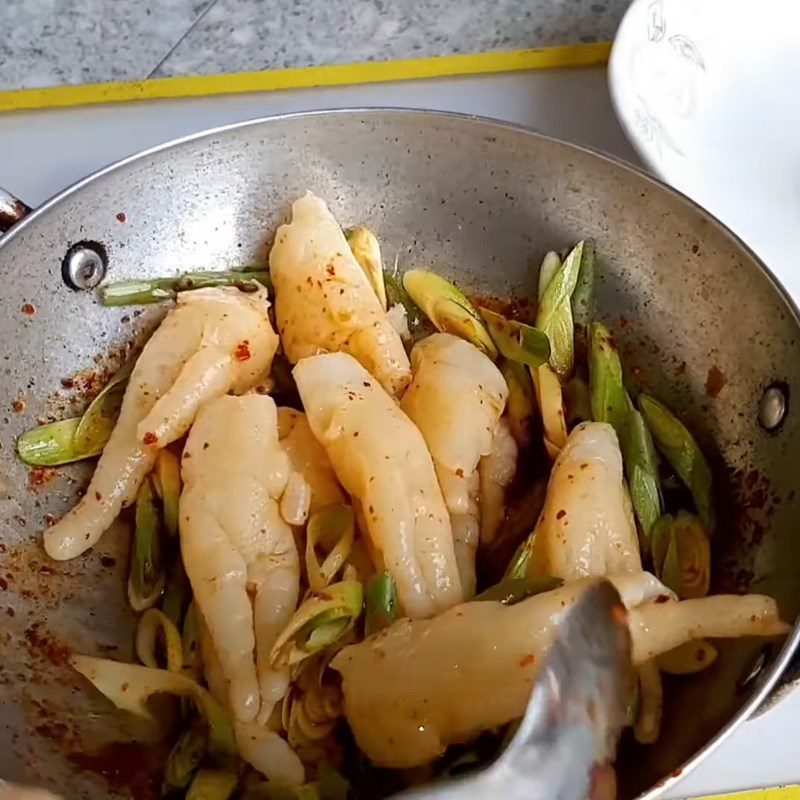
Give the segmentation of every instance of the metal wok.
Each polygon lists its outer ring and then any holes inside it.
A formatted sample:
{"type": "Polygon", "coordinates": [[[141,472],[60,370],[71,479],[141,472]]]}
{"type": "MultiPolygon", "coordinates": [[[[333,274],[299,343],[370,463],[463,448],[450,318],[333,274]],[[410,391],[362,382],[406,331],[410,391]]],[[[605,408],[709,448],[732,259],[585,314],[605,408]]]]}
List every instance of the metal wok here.
{"type": "MultiPolygon", "coordinates": [[[[620,162],[510,125],[453,114],[395,110],[353,111],[289,115],[222,128],[142,153],[90,177],[11,225],[28,210],[0,196],[0,262],[3,308],[0,327],[0,776],[50,786],[68,797],[102,797],[129,792],[134,757],[121,747],[116,764],[98,766],[89,755],[105,742],[131,737],[131,721],[84,687],[64,662],[68,650],[130,659],[133,622],[123,600],[127,540],[108,532],[97,549],[72,562],[49,563],[39,543],[42,526],[73,503],[92,466],[30,473],[14,456],[14,438],[41,418],[79,410],[158,320],[161,310],[104,309],[84,287],[95,284],[105,269],[112,280],[261,262],[291,199],[308,189],[327,199],[342,224],[366,224],[377,232],[390,259],[398,252],[400,267],[433,266],[480,294],[533,294],[535,267],[544,252],[592,236],[598,252],[596,296],[599,314],[615,330],[627,369],[689,419],[716,468],[721,518],[714,544],[713,591],[755,590],[776,596],[786,619],[794,621],[800,608],[800,509],[794,493],[800,483],[800,423],[789,396],[800,383],[800,330],[796,308],[757,258],[714,218],[659,182],[620,162]]],[[[800,636],[797,628],[785,644],[746,640],[722,643],[719,662],[695,677],[670,680],[660,743],[648,748],[622,747],[623,794],[653,799],[691,768],[793,676],[790,664],[800,636]]]]}

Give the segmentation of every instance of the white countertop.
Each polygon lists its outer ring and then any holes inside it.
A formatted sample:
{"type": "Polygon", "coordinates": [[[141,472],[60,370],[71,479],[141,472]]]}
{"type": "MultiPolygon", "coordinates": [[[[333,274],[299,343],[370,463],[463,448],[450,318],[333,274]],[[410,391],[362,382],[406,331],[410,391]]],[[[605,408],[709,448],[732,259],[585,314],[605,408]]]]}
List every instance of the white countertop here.
{"type": "MultiPolygon", "coordinates": [[[[0,184],[34,206],[87,173],[143,148],[200,130],[254,117],[299,110],[353,106],[401,106],[452,110],[489,116],[524,124],[563,139],[584,144],[629,160],[638,161],[612,114],[603,69],[578,69],[425,81],[156,102],[0,115],[0,184]]],[[[796,692],[763,717],[746,724],[667,797],[679,798],[800,782],[800,760],[797,756],[797,727],[800,722],[800,692],[796,692]]]]}

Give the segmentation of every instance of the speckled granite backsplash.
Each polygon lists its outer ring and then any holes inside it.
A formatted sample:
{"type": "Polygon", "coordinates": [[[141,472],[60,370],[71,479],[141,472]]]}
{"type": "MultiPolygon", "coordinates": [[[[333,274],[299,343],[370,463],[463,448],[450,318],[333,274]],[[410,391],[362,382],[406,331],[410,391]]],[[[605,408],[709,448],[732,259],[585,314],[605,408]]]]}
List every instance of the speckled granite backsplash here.
{"type": "Polygon", "coordinates": [[[231,72],[338,63],[527,48],[611,39],[629,0],[384,0],[0,0],[0,90],[171,76],[231,72]]]}

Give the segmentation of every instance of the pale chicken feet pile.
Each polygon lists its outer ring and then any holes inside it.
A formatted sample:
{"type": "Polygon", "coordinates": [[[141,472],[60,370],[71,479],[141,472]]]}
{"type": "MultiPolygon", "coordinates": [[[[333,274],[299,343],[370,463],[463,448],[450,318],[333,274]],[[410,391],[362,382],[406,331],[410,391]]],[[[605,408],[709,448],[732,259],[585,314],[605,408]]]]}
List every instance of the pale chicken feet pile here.
{"type": "MultiPolygon", "coordinates": [[[[272,730],[268,723],[234,721],[234,728],[237,745],[242,758],[274,782],[290,787],[302,785],[305,778],[305,769],[297,754],[279,732],[272,730]]],[[[222,706],[228,706],[228,686],[222,664],[202,614],[198,613],[198,636],[205,678],[209,691],[222,706]]]]}
{"type": "Polygon", "coordinates": [[[293,470],[303,477],[310,490],[308,516],[327,506],[344,503],[346,499],[326,453],[324,449],[314,436],[305,414],[292,408],[282,407],[278,409],[278,433],[281,446],[287,454],[293,470]]]}
{"type": "MultiPolygon", "coordinates": [[[[496,602],[473,602],[459,605],[430,620],[400,620],[391,627],[338,653],[332,665],[342,674],[346,716],[360,749],[378,766],[408,768],[431,762],[450,744],[468,741],[480,732],[520,718],[559,621],[569,606],[593,579],[584,579],[507,607],[496,602]]],[[[781,622],[774,599],[750,594],[746,596],[719,596],[681,602],[645,603],[630,612],[634,662],[638,665],[690,639],[706,637],[772,636],[786,633],[789,627],[781,622]]],[[[659,585],[642,572],[612,578],[627,606],[643,599],[659,585]]]]}
{"type": "Polygon", "coordinates": [[[451,525],[429,452],[418,429],[370,374],[351,356],[345,353],[334,353],[303,359],[294,369],[293,373],[311,429],[328,454],[339,481],[360,507],[379,568],[389,570],[395,580],[401,604],[408,615],[414,617],[430,616],[461,601],[463,597],[454,551],[451,525]]]}
{"type": "Polygon", "coordinates": [[[93,546],[125,506],[133,502],[143,480],[153,466],[158,450],[186,433],[202,403],[231,391],[240,394],[253,387],[268,374],[279,341],[268,319],[269,303],[265,289],[247,294],[233,288],[211,288],[183,293],[144,347],[130,376],[118,421],[98,463],[85,495],[75,507],[58,522],[44,532],[44,545],[48,555],[57,560],[74,558],[93,546]]]}
{"type": "Polygon", "coordinates": [[[505,416],[499,422],[493,438],[491,452],[481,459],[479,465],[480,499],[480,540],[483,545],[490,545],[495,538],[506,512],[505,497],[506,490],[516,473],[518,456],[518,447],[505,416]]]}
{"type": "Polygon", "coordinates": [[[479,496],[480,484],[479,475],[476,470],[471,476],[468,486],[468,504],[465,512],[456,514],[450,513],[455,555],[463,592],[465,600],[475,596],[476,586],[476,554],[480,538],[481,510],[479,503],[479,496]]]}
{"type": "Polygon", "coordinates": [[[361,749],[379,766],[414,767],[438,757],[449,744],[468,741],[478,733],[521,717],[539,668],[561,616],[595,574],[605,576],[616,585],[630,613],[634,664],[652,667],[651,660],[689,640],[706,637],[773,636],[787,632],[774,600],[760,595],[711,597],[680,602],[653,576],[642,571],[635,525],[622,473],[622,461],[614,429],[604,423],[584,423],[573,430],[551,473],[545,505],[536,528],[533,552],[534,572],[571,581],[562,587],[507,607],[494,602],[473,602],[457,606],[431,620],[401,620],[388,629],[342,651],[332,664],[342,674],[346,716],[361,749]]]}
{"type": "Polygon", "coordinates": [[[494,436],[507,399],[508,389],[502,374],[488,357],[472,344],[451,334],[437,332],[416,344],[411,355],[413,378],[401,401],[401,407],[421,431],[432,456],[437,475],[456,535],[457,554],[462,584],[466,598],[475,593],[475,553],[479,534],[478,479],[477,470],[480,459],[491,452],[494,436]]]}
{"type": "Polygon", "coordinates": [[[187,441],[182,460],[184,488],[180,501],[181,552],[194,595],[215,646],[228,686],[229,704],[237,720],[246,723],[256,718],[265,721],[288,687],[288,672],[272,670],[268,653],[296,608],[299,591],[300,570],[298,554],[290,526],[280,515],[280,502],[290,477],[290,461],[278,442],[277,413],[272,398],[252,393],[241,397],[225,396],[207,404],[198,414],[187,441]]]}
{"type": "MultiPolygon", "coordinates": [[[[531,371],[542,417],[553,463],[543,508],[531,534],[506,571],[521,579],[499,585],[535,593],[541,576],[559,587],[516,602],[474,601],[478,544],[490,548],[517,493],[506,491],[517,470],[518,447],[509,425],[514,418],[532,420],[529,398],[516,372],[507,376],[475,344],[448,333],[434,333],[406,352],[412,302],[387,308],[387,294],[407,300],[382,267],[377,239],[367,230],[345,235],[324,202],[310,193],[293,203],[291,221],[278,229],[269,259],[278,334],[272,327],[266,289],[213,288],[182,292],[137,359],[114,427],[83,500],[43,536],[46,550],[55,559],[69,559],[91,548],[138,493],[135,570],[174,574],[173,545],[161,546],[160,532],[179,530],[181,556],[193,595],[183,630],[195,619],[202,660],[189,659],[183,675],[172,673],[177,631],[163,622],[167,653],[146,653],[141,643],[153,619],[175,618],[170,591],[137,631],[137,654],[146,662],[166,656],[167,670],[148,675],[183,681],[202,679],[232,720],[223,745],[267,778],[266,792],[311,793],[325,759],[338,751],[342,712],[362,753],[379,767],[406,769],[427,765],[452,746],[521,718],[562,616],[599,576],[614,583],[626,607],[639,688],[634,735],[641,743],[657,739],[664,700],[660,673],[686,642],[707,637],[780,636],[788,631],[773,599],[759,595],[706,597],[684,601],[644,568],[617,435],[609,424],[588,421],[567,432],[559,376],[546,364],[531,371]],[[269,376],[279,346],[291,363],[303,410],[276,407],[261,385],[282,386],[284,375],[269,376]],[[188,433],[178,472],[177,456],[159,451],[188,433]],[[316,512],[342,504],[328,522],[316,512]]],[[[441,278],[415,292],[410,278],[406,287],[435,327],[475,336],[477,322],[464,295],[441,278]]],[[[75,667],[101,688],[100,674],[142,673],[143,667],[95,659],[97,674],[92,678],[76,656],[75,667]]],[[[667,570],[682,543],[671,529],[669,547],[653,568],[686,596],[689,592],[667,570]]],[[[131,710],[129,684],[119,680],[118,707],[131,710]]],[[[218,733],[211,714],[209,734],[218,733]]]]}
{"type": "Polygon", "coordinates": [[[270,273],[276,296],[275,305],[277,323],[284,350],[292,364],[306,357],[326,352],[344,351],[356,358],[391,395],[399,396],[410,380],[409,362],[400,336],[390,322],[364,271],[354,257],[340,227],[322,200],[309,193],[292,205],[292,222],[278,228],[270,256],[270,273]]]}
{"type": "Polygon", "coordinates": [[[565,580],[573,580],[590,575],[603,576],[625,572],[641,571],[642,565],[632,508],[623,476],[623,463],[616,435],[612,427],[605,423],[587,422],[579,425],[571,432],[553,467],[548,484],[545,504],[535,529],[531,563],[533,574],[559,577],[565,580]]]}

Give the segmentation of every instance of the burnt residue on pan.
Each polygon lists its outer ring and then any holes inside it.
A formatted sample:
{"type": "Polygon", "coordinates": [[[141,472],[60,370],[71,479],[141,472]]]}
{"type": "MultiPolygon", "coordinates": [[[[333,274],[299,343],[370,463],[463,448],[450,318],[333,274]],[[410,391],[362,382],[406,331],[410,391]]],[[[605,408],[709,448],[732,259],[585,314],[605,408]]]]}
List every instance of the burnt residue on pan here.
{"type": "Polygon", "coordinates": [[[81,413],[102,390],[113,376],[125,365],[136,358],[144,343],[142,334],[134,339],[121,342],[110,348],[101,355],[95,356],[93,365],[68,376],[63,376],[60,380],[60,388],[49,396],[49,405],[54,419],[59,419],[71,414],[81,413]]]}
{"type": "MultiPolygon", "coordinates": [[[[718,505],[720,512],[716,545],[718,554],[713,590],[718,593],[732,593],[741,594],[751,591],[765,591],[764,585],[770,581],[772,573],[763,571],[763,567],[759,565],[758,553],[764,549],[771,552],[774,519],[784,506],[793,502],[795,493],[792,489],[785,496],[775,491],[768,476],[760,470],[728,468],[719,474],[718,483],[722,492],[718,505]]],[[[770,561],[770,571],[775,563],[770,561]]]]}
{"type": "MultiPolygon", "coordinates": [[[[133,766],[138,744],[129,745],[130,769],[110,769],[111,759],[121,752],[118,746],[112,755],[104,748],[108,741],[129,739],[133,735],[131,721],[91,691],[68,663],[72,652],[90,653],[132,661],[133,618],[124,601],[128,541],[127,522],[121,521],[96,550],[70,562],[53,562],[41,548],[41,531],[56,521],[57,514],[78,500],[93,464],[80,464],[57,468],[41,467],[20,472],[27,477],[27,493],[0,498],[0,600],[0,651],[13,653],[11,658],[0,658],[0,687],[13,687],[23,719],[24,736],[17,735],[5,745],[18,762],[28,764],[26,781],[53,786],[54,775],[68,776],[60,789],[69,797],[76,767],[98,772],[112,794],[146,797],[143,787],[152,785],[148,771],[133,766]]],[[[125,329],[126,339],[94,357],[91,366],[59,379],[55,392],[33,404],[37,417],[24,421],[25,428],[81,413],[116,371],[135,357],[147,337],[149,326],[134,330],[132,326],[125,329]]],[[[0,448],[15,446],[4,438],[0,448]]]]}
{"type": "Polygon", "coordinates": [[[163,743],[148,745],[136,742],[114,742],[103,746],[92,752],[74,750],[68,754],[67,758],[77,769],[94,773],[103,778],[111,792],[128,795],[135,800],[155,800],[161,796],[161,785],[164,768],[170,750],[169,746],[163,743]]]}
{"type": "Polygon", "coordinates": [[[709,369],[705,385],[705,391],[708,397],[714,399],[718,398],[727,383],[727,379],[725,373],[713,364],[709,369]]]}
{"type": "Polygon", "coordinates": [[[535,299],[524,296],[512,296],[508,298],[502,298],[486,295],[474,295],[468,298],[477,308],[486,308],[507,317],[534,326],[539,303],[535,299]]]}

